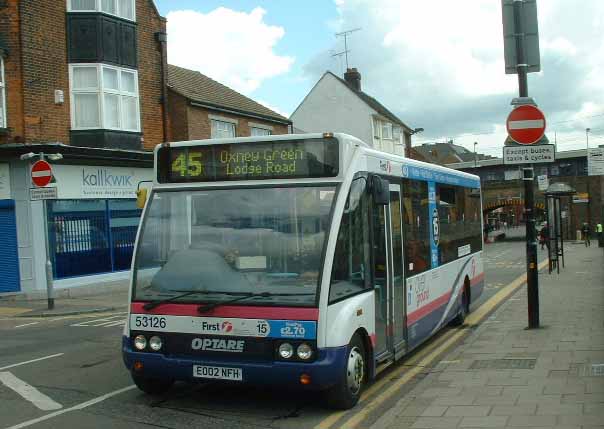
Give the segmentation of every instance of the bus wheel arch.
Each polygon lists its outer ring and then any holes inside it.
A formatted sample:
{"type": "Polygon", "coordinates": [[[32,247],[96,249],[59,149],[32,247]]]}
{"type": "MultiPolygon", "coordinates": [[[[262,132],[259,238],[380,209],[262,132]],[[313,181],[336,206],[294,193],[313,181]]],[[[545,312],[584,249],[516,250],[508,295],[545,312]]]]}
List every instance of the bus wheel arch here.
{"type": "Polygon", "coordinates": [[[462,305],[464,305],[465,303],[466,309],[465,307],[466,314],[470,314],[470,306],[472,301],[471,296],[471,283],[469,277],[466,275],[464,282],[462,300],[462,305]]]}
{"type": "Polygon", "coordinates": [[[356,405],[369,378],[369,366],[368,357],[372,353],[367,348],[367,344],[369,337],[364,329],[359,329],[353,334],[347,347],[346,356],[342,370],[342,375],[338,383],[331,387],[325,392],[328,405],[333,408],[343,410],[350,409],[356,405]]]}
{"type": "Polygon", "coordinates": [[[471,294],[470,281],[468,276],[466,276],[459,296],[459,303],[457,315],[451,320],[451,325],[456,326],[460,326],[464,324],[466,316],[470,313],[471,294]]]}

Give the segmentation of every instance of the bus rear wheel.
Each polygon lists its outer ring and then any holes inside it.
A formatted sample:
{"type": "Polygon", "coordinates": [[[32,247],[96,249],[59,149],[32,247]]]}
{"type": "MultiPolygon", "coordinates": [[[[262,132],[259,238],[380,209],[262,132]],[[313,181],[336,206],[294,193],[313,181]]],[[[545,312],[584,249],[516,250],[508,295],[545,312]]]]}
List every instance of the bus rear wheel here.
{"type": "Polygon", "coordinates": [[[454,326],[460,326],[464,324],[466,316],[470,313],[470,302],[469,289],[465,286],[462,294],[460,307],[457,316],[450,323],[454,326]]]}
{"type": "Polygon", "coordinates": [[[367,374],[366,351],[362,339],[355,333],[348,346],[347,355],[343,376],[340,382],[331,388],[326,392],[328,405],[332,408],[341,409],[349,409],[355,406],[359,399],[364,386],[367,381],[367,374]]]}
{"type": "Polygon", "coordinates": [[[171,388],[174,383],[174,380],[151,378],[136,374],[132,374],[132,378],[136,386],[142,391],[148,394],[153,395],[158,395],[167,392],[171,388]]]}

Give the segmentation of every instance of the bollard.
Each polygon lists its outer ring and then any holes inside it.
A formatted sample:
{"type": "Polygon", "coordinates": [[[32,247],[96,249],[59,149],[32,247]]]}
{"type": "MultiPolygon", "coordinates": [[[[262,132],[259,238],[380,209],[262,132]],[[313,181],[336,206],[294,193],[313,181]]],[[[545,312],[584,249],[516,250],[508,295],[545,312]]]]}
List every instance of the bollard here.
{"type": "Polygon", "coordinates": [[[47,296],[48,302],[48,309],[50,310],[54,309],[54,299],[53,276],[53,272],[51,260],[47,260],[46,263],[47,296]]]}

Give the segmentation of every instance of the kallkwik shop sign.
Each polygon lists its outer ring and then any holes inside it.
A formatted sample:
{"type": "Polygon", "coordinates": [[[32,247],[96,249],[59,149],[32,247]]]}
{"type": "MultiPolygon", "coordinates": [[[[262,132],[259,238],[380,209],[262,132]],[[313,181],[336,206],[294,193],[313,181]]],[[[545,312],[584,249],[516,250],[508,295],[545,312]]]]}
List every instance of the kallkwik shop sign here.
{"type": "Polygon", "coordinates": [[[91,199],[136,198],[136,189],[139,181],[152,180],[153,174],[153,169],[100,166],[72,166],[58,165],[53,168],[59,199],[91,199]]]}

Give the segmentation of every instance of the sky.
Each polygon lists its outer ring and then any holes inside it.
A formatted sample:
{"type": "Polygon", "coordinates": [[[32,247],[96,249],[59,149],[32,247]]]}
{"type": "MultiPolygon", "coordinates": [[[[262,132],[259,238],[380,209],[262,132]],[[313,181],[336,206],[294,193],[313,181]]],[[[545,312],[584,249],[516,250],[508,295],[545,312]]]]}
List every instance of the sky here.
{"type": "MultiPolygon", "coordinates": [[[[443,0],[155,0],[161,14],[168,19],[168,59],[170,63],[197,70],[286,116],[291,114],[326,70],[342,76],[345,68],[344,59],[333,54],[344,51],[343,39],[335,33],[358,28],[348,39],[349,64],[361,73],[363,90],[376,98],[412,128],[421,127],[426,131],[413,137],[413,145],[451,140],[472,150],[475,141],[479,152],[499,157],[506,136],[505,120],[511,109],[510,102],[518,93],[517,76],[504,71],[501,1],[497,0],[468,0],[461,2],[443,0]]],[[[529,93],[547,116],[547,137],[562,150],[586,148],[586,128],[590,128],[589,137],[590,148],[604,143],[604,0],[577,0],[538,0],[541,72],[528,74],[529,93]]]]}

